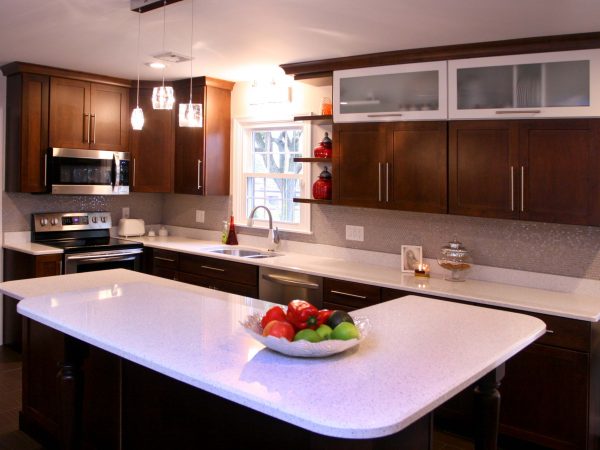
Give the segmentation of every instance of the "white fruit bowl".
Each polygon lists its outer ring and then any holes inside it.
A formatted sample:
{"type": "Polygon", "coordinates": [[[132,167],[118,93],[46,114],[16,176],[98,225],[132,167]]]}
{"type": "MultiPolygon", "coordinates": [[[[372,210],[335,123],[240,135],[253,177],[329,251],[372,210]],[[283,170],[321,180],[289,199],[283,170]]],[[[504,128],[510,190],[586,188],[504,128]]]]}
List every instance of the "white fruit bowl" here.
{"type": "Polygon", "coordinates": [[[366,318],[353,318],[355,324],[359,331],[360,335],[359,339],[343,340],[324,340],[316,343],[312,343],[305,340],[291,342],[284,338],[279,338],[272,336],[263,336],[261,322],[262,315],[258,313],[248,316],[244,322],[240,322],[245,331],[258,341],[270,349],[289,356],[300,357],[325,357],[339,353],[359,345],[367,336],[370,329],[370,321],[366,318]]]}

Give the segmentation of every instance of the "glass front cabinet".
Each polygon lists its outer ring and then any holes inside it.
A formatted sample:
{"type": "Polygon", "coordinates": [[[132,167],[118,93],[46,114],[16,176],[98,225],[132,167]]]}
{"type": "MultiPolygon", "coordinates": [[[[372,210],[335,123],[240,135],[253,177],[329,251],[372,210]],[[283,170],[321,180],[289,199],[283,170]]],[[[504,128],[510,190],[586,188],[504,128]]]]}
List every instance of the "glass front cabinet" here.
{"type": "Polygon", "coordinates": [[[600,116],[600,49],[543,53],[457,60],[448,61],[448,73],[449,119],[557,117],[587,117],[600,116]]]}
{"type": "Polygon", "coordinates": [[[349,122],[397,121],[412,120],[447,120],[447,61],[434,62],[375,67],[334,71],[333,77],[334,115],[334,123],[349,122]]]}

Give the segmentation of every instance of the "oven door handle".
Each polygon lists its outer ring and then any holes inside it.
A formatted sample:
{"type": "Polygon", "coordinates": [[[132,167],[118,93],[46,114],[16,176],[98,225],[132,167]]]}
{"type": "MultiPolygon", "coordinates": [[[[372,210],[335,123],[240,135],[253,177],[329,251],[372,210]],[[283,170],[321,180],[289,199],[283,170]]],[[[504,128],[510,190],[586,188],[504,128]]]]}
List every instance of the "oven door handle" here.
{"type": "Polygon", "coordinates": [[[112,261],[120,259],[125,260],[130,260],[134,258],[138,255],[142,253],[142,249],[137,249],[133,251],[124,252],[120,253],[103,253],[96,255],[85,254],[83,255],[68,255],[65,257],[67,261],[80,261],[84,260],[105,261],[112,261]],[[127,259],[124,257],[128,257],[127,259]]]}
{"type": "Polygon", "coordinates": [[[132,261],[136,259],[135,254],[130,256],[126,256],[100,257],[87,257],[73,258],[69,258],[69,260],[78,260],[79,262],[92,261],[95,263],[107,262],[111,262],[117,261],[119,262],[132,261]]]}

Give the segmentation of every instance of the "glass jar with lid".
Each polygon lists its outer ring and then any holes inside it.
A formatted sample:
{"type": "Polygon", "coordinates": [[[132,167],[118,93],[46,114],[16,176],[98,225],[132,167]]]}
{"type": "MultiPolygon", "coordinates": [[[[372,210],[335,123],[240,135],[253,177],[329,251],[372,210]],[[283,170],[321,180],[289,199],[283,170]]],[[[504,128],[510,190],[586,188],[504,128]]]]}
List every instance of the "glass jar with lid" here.
{"type": "Polygon", "coordinates": [[[465,281],[467,273],[469,272],[472,266],[472,260],[468,250],[458,241],[455,239],[441,249],[441,254],[438,258],[438,262],[440,266],[448,271],[444,278],[445,280],[452,281],[465,281]]]}

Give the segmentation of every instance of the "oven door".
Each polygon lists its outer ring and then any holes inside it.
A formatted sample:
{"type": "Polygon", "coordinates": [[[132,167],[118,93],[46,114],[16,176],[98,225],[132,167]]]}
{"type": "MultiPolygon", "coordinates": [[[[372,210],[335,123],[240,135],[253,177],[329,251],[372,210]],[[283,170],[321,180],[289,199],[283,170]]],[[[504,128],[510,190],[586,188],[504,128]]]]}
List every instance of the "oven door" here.
{"type": "Polygon", "coordinates": [[[141,261],[143,249],[138,248],[136,249],[116,250],[82,253],[66,254],[64,258],[64,266],[65,274],[76,273],[122,268],[137,271],[141,271],[141,261]]]}
{"type": "Polygon", "coordinates": [[[100,195],[129,194],[129,153],[123,152],[58,148],[50,148],[48,154],[48,170],[49,182],[52,194],[79,194],[100,195]]]}

